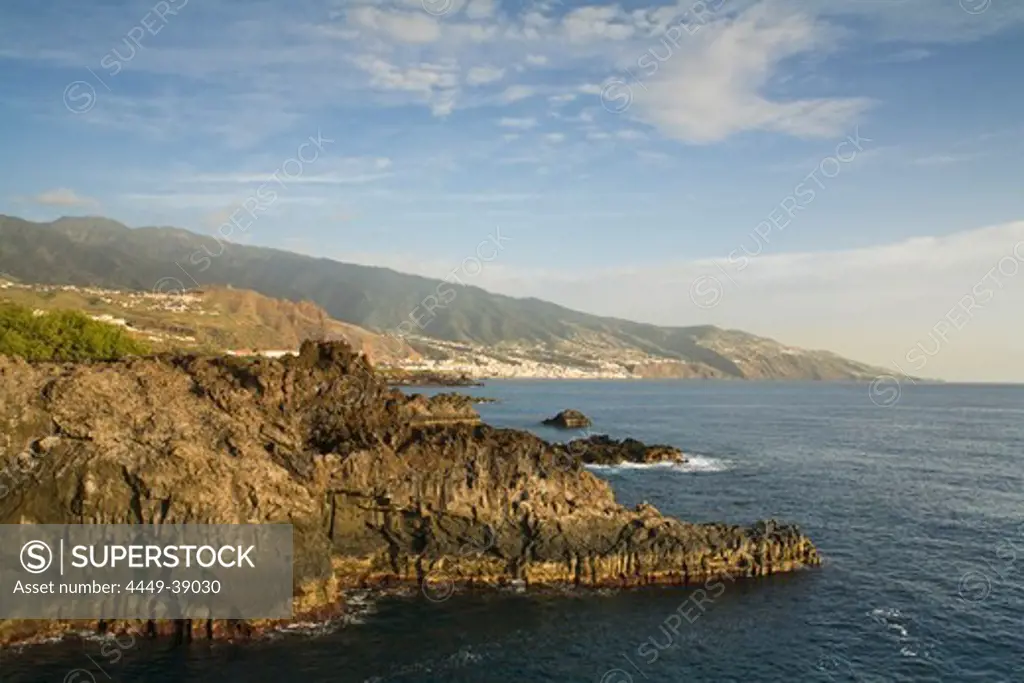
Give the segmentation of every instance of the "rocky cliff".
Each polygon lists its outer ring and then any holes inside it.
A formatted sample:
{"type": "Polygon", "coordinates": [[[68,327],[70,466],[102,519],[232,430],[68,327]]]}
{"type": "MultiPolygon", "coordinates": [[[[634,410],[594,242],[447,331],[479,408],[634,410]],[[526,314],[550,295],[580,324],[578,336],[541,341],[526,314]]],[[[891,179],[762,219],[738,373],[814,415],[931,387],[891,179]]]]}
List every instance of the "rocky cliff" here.
{"type": "MultiPolygon", "coordinates": [[[[759,576],[819,563],[814,545],[794,527],[762,522],[751,527],[690,524],[663,516],[649,505],[629,511],[616,503],[609,485],[584,470],[578,458],[530,434],[482,425],[467,399],[408,397],[382,383],[366,360],[343,343],[305,344],[299,356],[276,360],[172,355],[99,364],[32,364],[0,356],[0,523],[293,523],[295,530],[295,614],[319,616],[338,608],[343,588],[421,584],[426,590],[463,585],[631,586],[654,583],[691,584],[719,576],[759,576]]],[[[211,637],[259,631],[266,623],[147,624],[152,631],[211,637]]],[[[73,628],[119,628],[124,625],[0,621],[0,643],[73,628]]]]}

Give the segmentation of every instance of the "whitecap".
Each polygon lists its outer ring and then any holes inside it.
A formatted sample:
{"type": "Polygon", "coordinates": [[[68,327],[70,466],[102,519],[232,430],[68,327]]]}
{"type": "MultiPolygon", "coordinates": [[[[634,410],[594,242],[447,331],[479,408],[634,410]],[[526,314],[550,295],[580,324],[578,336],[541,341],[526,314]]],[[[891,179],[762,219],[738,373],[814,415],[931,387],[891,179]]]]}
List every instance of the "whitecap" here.
{"type": "Polygon", "coordinates": [[[464,667],[482,662],[484,658],[481,654],[473,652],[469,646],[461,649],[446,659],[445,663],[453,667],[464,667]]]}
{"type": "Polygon", "coordinates": [[[906,640],[910,638],[909,632],[904,623],[909,623],[911,620],[905,617],[899,609],[893,608],[875,608],[868,615],[877,623],[898,634],[898,640],[906,640]]]}
{"type": "Polygon", "coordinates": [[[666,462],[650,463],[635,463],[627,462],[614,465],[586,464],[586,468],[594,471],[608,473],[623,473],[631,471],[654,470],[669,471],[685,473],[708,473],[723,472],[732,469],[732,465],[729,461],[703,456],[688,455],[685,463],[666,462]]]}

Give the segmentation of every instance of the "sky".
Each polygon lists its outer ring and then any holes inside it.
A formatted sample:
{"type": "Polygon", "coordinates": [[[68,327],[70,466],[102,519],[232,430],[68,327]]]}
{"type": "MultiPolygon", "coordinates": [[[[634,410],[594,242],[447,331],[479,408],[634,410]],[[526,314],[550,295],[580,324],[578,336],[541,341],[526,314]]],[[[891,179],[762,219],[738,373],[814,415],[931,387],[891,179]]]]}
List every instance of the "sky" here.
{"type": "Polygon", "coordinates": [[[908,373],[953,380],[1024,381],[1024,271],[1024,100],[1024,3],[1013,0],[719,0],[602,4],[581,0],[293,0],[162,0],[158,2],[14,0],[0,9],[0,150],[0,212],[43,221],[63,215],[104,215],[133,226],[173,225],[242,242],[443,278],[462,268],[461,281],[513,296],[534,296],[590,312],[667,325],[714,324],[765,335],[793,345],[825,349],[908,373]],[[470,259],[496,230],[504,237],[501,252],[477,269],[470,259]],[[237,230],[224,221],[245,208],[250,218],[237,230]]]}

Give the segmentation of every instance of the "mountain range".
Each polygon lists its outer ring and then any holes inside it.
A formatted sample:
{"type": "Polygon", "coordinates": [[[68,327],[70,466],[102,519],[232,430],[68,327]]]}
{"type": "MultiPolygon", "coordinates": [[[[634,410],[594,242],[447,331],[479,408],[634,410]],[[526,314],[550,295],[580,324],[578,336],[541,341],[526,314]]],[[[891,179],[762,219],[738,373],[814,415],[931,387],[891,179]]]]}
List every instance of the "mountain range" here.
{"type": "Polygon", "coordinates": [[[228,286],[294,302],[311,301],[323,308],[331,318],[378,333],[397,331],[421,355],[439,362],[464,362],[470,366],[541,364],[604,368],[614,365],[630,376],[801,379],[869,379],[888,372],[824,351],[808,351],[743,332],[709,326],[665,327],[588,314],[534,298],[512,298],[475,287],[401,273],[385,268],[346,263],[273,249],[226,242],[174,227],[128,227],[111,219],[98,217],[64,217],[47,224],[0,215],[0,274],[23,283],[75,285],[112,289],[163,292],[228,286]],[[425,315],[424,301],[430,301],[431,314],[425,315]]]}

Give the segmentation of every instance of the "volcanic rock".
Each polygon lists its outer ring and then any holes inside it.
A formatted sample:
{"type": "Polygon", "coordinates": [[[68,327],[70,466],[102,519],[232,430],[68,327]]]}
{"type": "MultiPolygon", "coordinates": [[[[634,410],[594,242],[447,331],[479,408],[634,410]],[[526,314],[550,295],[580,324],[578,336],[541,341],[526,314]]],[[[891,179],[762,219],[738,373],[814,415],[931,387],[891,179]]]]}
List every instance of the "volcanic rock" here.
{"type": "MultiPolygon", "coordinates": [[[[492,585],[620,587],[648,584],[694,584],[717,578],[760,576],[820,563],[813,543],[794,526],[779,524],[745,527],[722,524],[693,524],[666,517],[650,506],[629,510],[616,503],[610,485],[585,470],[578,458],[528,433],[479,424],[470,405],[451,397],[409,397],[387,387],[364,358],[342,343],[304,343],[298,356],[278,359],[172,355],[86,364],[32,363],[0,356],[0,468],[6,488],[0,500],[0,524],[87,523],[291,523],[294,530],[294,610],[296,618],[321,618],[344,609],[340,597],[348,587],[492,585]]],[[[0,621],[0,644],[86,629],[115,633],[129,628],[190,638],[251,637],[273,625],[267,622],[194,620],[190,622],[0,621]]]]}
{"type": "Polygon", "coordinates": [[[666,462],[677,463],[686,463],[686,458],[680,449],[667,445],[647,445],[633,438],[627,438],[621,441],[613,439],[606,435],[595,435],[588,438],[574,440],[565,445],[566,451],[586,464],[613,465],[625,463],[650,464],[666,462]]]}
{"type": "Polygon", "coordinates": [[[575,429],[588,427],[592,424],[589,418],[577,410],[569,409],[560,412],[553,417],[543,421],[544,425],[565,429],[575,429]]]}

